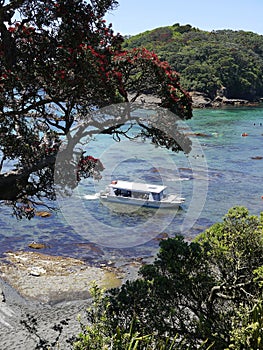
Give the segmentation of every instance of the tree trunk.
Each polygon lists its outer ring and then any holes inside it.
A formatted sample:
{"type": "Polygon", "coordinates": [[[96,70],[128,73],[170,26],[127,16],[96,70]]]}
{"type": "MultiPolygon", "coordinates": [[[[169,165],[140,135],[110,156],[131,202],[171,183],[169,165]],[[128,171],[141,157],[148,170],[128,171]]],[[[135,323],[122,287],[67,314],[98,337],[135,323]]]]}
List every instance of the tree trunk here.
{"type": "Polygon", "coordinates": [[[37,163],[36,163],[29,167],[15,171],[11,171],[0,175],[0,200],[11,200],[13,201],[19,199],[28,182],[30,175],[47,167],[54,167],[56,158],[56,155],[51,155],[39,160],[37,163]]]}

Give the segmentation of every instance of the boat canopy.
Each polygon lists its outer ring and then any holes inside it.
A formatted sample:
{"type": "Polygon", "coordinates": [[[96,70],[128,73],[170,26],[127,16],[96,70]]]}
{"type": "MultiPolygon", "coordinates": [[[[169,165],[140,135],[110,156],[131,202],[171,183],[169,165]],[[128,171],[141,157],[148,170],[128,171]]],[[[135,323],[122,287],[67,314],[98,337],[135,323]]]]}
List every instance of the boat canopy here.
{"type": "Polygon", "coordinates": [[[167,187],[168,186],[157,185],[142,183],[135,182],[131,182],[119,180],[117,181],[112,181],[112,182],[109,186],[116,189],[125,190],[133,192],[152,193],[160,193],[166,189],[167,187]]]}

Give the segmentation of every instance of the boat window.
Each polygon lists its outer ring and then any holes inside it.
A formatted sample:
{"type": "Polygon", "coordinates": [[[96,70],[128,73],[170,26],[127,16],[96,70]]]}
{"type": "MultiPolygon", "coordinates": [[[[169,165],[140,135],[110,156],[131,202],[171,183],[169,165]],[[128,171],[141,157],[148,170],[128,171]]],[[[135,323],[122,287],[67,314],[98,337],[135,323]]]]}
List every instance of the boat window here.
{"type": "Polygon", "coordinates": [[[121,190],[121,196],[126,197],[131,197],[131,191],[125,190],[121,190]]]}
{"type": "Polygon", "coordinates": [[[148,193],[138,192],[133,192],[132,195],[133,198],[140,199],[148,200],[149,199],[149,195],[148,193]]]}
{"type": "Polygon", "coordinates": [[[116,196],[122,195],[121,194],[121,190],[119,189],[114,189],[114,192],[116,196]]]}
{"type": "Polygon", "coordinates": [[[158,201],[160,201],[160,194],[158,193],[152,193],[153,200],[158,201]]]}
{"type": "Polygon", "coordinates": [[[131,191],[123,189],[119,189],[118,188],[114,189],[114,192],[116,196],[131,197],[131,191]]]}

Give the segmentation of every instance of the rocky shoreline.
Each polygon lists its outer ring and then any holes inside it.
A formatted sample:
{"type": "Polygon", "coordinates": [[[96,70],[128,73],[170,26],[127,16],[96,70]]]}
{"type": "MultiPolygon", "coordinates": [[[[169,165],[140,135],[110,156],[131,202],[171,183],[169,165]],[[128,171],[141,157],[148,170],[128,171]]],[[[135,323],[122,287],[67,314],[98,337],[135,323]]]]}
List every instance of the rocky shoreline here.
{"type": "Polygon", "coordinates": [[[0,348],[7,350],[29,350],[38,349],[43,339],[49,344],[58,344],[50,349],[69,350],[70,346],[68,340],[77,335],[81,330],[78,318],[79,314],[85,321],[85,311],[90,302],[89,290],[93,282],[106,289],[119,286],[126,279],[135,276],[140,266],[139,262],[135,263],[126,270],[110,266],[96,267],[87,265],[83,260],[48,255],[37,252],[20,252],[7,252],[4,258],[0,259],[0,348]],[[135,269],[132,273],[131,268],[135,269]]]}
{"type": "Polygon", "coordinates": [[[78,317],[85,319],[85,308],[90,304],[90,299],[71,301],[69,302],[65,301],[54,305],[44,304],[37,301],[30,301],[23,298],[10,286],[2,280],[0,280],[0,287],[1,295],[4,295],[4,299],[0,300],[0,348],[7,350],[23,350],[48,349],[48,347],[41,347],[40,344],[52,345],[51,349],[55,349],[66,350],[70,349],[69,339],[79,334],[81,329],[79,324],[78,317]]]}
{"type": "Polygon", "coordinates": [[[253,106],[258,105],[258,104],[263,102],[263,98],[261,98],[257,101],[252,101],[245,99],[236,99],[228,98],[223,94],[225,93],[220,93],[213,99],[212,99],[206,95],[206,94],[195,91],[189,93],[192,98],[193,104],[193,108],[220,108],[228,106],[232,106],[236,107],[243,106],[253,106]]]}
{"type": "MultiPolygon", "coordinates": [[[[192,107],[197,109],[206,108],[221,108],[229,106],[237,107],[244,106],[255,106],[263,102],[263,97],[258,99],[257,101],[251,101],[247,99],[233,99],[226,96],[224,91],[222,92],[219,91],[217,95],[214,99],[211,98],[205,94],[197,91],[193,91],[189,93],[192,99],[192,107]]],[[[161,102],[160,98],[150,94],[141,94],[139,98],[136,102],[144,104],[158,104],[161,102]]],[[[136,96],[130,93],[129,98],[130,102],[136,96]]]]}
{"type": "Polygon", "coordinates": [[[53,256],[31,251],[27,252],[20,251],[18,252],[7,252],[4,258],[0,259],[0,277],[18,292],[24,298],[30,300],[35,300],[44,303],[53,304],[64,301],[89,298],[89,286],[95,280],[99,287],[107,288],[118,287],[121,283],[122,274],[115,268],[104,266],[104,268],[89,266],[83,261],[77,259],[57,256],[53,256]]]}

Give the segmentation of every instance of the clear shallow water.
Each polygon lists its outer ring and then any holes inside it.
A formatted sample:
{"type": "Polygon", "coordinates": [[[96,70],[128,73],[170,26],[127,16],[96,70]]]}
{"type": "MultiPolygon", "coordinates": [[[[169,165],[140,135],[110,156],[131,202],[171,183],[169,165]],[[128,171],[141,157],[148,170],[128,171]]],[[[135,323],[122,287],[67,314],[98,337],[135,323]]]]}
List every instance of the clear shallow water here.
{"type": "Polygon", "coordinates": [[[255,108],[251,107],[215,110],[195,110],[193,119],[187,122],[191,132],[201,135],[193,138],[194,145],[192,153],[187,157],[182,153],[174,154],[162,149],[157,149],[150,145],[125,140],[119,143],[112,142],[110,138],[100,136],[89,145],[89,153],[100,158],[106,169],[100,182],[85,180],[73,197],[61,203],[62,211],[54,214],[48,218],[36,217],[29,221],[17,221],[11,214],[8,207],[0,207],[0,255],[6,251],[20,249],[29,250],[28,245],[31,241],[44,242],[47,246],[42,253],[66,255],[85,259],[94,263],[106,262],[110,260],[121,264],[136,257],[149,257],[156,254],[160,236],[165,233],[172,236],[176,233],[183,233],[189,240],[222,217],[232,206],[243,205],[249,208],[251,213],[258,214],[263,210],[262,190],[263,160],[251,158],[263,156],[263,108],[255,108]],[[105,207],[94,197],[113,178],[146,182],[165,183],[171,192],[178,192],[187,199],[179,211],[167,211],[145,210],[123,212],[118,208],[105,207]],[[248,137],[241,137],[242,133],[247,133],[248,137]]]}

